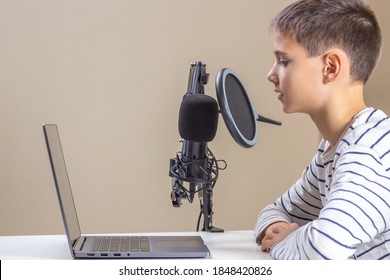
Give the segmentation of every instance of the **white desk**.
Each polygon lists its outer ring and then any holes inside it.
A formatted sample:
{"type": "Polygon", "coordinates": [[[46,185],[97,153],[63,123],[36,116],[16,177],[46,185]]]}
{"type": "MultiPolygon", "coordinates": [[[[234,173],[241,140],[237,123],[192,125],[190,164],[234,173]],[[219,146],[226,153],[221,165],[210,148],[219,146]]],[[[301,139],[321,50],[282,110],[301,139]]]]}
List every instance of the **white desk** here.
{"type": "MultiPolygon", "coordinates": [[[[21,260],[34,259],[71,259],[66,237],[65,235],[39,235],[35,236],[0,236],[0,259],[3,260],[17,259],[21,260]]],[[[193,232],[157,233],[146,233],[142,235],[191,235],[198,234],[202,237],[209,249],[211,254],[210,259],[231,260],[254,260],[258,259],[263,260],[267,260],[271,259],[268,253],[261,252],[259,248],[255,243],[253,236],[253,231],[228,231],[223,233],[193,232]]]]}

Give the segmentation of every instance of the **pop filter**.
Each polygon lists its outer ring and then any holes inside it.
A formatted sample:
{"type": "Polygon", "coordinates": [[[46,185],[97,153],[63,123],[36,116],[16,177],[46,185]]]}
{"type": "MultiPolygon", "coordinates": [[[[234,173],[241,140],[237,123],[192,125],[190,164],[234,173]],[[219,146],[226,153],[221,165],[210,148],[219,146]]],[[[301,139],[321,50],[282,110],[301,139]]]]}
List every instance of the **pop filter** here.
{"type": "Polygon", "coordinates": [[[219,71],[216,78],[216,93],[222,116],[229,131],[235,141],[243,147],[250,148],[256,144],[258,137],[258,131],[256,121],[260,121],[281,126],[281,122],[273,120],[257,114],[242,83],[234,71],[228,68],[224,68],[219,71]]]}

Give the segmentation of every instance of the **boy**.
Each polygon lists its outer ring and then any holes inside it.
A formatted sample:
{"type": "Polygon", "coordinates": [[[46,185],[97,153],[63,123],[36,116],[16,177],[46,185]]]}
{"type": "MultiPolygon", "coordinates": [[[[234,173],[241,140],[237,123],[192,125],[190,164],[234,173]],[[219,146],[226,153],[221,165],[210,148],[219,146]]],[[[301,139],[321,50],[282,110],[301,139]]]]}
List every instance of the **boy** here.
{"type": "Polygon", "coordinates": [[[278,259],[390,259],[390,120],[382,111],[366,107],[363,96],[363,88],[377,62],[381,49],[381,32],[374,14],[362,0],[300,0],[283,9],[272,22],[271,27],[275,34],[274,51],[276,62],[267,77],[275,86],[275,90],[286,114],[299,112],[308,114],[316,125],[323,137],[315,156],[298,181],[285,193],[272,204],[266,207],[260,212],[255,228],[255,238],[263,251],[269,251],[272,257],[278,259]]]}

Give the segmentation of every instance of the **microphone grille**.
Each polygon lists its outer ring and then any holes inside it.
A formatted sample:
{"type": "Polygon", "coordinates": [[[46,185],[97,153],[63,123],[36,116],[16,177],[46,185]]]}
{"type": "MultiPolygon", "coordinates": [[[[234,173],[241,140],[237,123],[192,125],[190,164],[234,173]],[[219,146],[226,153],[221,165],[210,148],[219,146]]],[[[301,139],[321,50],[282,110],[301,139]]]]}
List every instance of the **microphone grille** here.
{"type": "Polygon", "coordinates": [[[179,116],[179,121],[178,125],[181,138],[194,142],[209,142],[213,140],[216,134],[218,123],[218,104],[216,100],[210,96],[203,94],[186,94],[183,99],[180,107],[179,116]]]}

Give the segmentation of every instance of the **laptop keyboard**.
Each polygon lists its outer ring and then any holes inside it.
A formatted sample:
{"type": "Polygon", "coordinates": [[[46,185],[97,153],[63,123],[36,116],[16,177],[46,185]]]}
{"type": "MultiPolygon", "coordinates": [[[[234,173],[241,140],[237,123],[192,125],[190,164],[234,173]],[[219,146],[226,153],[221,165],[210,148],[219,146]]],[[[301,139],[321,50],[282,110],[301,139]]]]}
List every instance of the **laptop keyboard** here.
{"type": "Polygon", "coordinates": [[[149,252],[150,250],[149,241],[149,237],[129,236],[124,237],[95,237],[95,239],[92,247],[92,251],[101,252],[149,252]]]}

